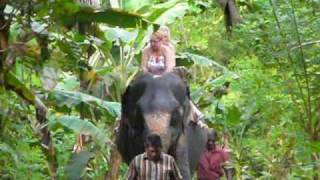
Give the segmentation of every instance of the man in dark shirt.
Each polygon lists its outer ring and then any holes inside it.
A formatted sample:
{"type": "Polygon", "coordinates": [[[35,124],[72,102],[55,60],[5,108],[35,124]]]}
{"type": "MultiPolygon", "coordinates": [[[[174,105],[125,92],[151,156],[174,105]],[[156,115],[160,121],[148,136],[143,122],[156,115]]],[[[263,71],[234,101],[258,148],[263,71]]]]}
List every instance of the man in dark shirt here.
{"type": "MultiPolygon", "coordinates": [[[[225,162],[229,160],[229,154],[225,149],[218,146],[217,146],[215,142],[216,142],[217,136],[215,132],[211,130],[209,130],[207,143],[206,148],[206,149],[201,155],[198,168],[198,179],[201,180],[218,180],[224,175],[223,170],[223,166],[225,162]]],[[[232,178],[230,173],[226,174],[228,180],[232,178]]]]}
{"type": "Polygon", "coordinates": [[[146,139],[144,144],[145,148],[145,153],[138,155],[131,161],[128,172],[127,180],[182,180],[182,176],[179,170],[173,157],[167,154],[161,152],[161,148],[162,148],[160,136],[153,134],[155,135],[149,135],[146,139]]]}

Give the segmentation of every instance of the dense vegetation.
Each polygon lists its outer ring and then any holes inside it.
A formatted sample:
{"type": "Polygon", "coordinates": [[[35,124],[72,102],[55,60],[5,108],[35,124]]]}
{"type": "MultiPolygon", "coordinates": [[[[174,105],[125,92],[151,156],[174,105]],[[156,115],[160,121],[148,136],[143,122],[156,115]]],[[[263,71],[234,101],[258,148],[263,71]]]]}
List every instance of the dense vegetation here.
{"type": "MultiPolygon", "coordinates": [[[[153,29],[165,24],[172,30],[172,38],[177,47],[177,64],[185,66],[190,69],[189,80],[193,98],[207,117],[207,123],[221,134],[228,136],[237,179],[320,179],[320,173],[320,73],[320,0],[236,0],[236,5],[242,18],[232,17],[232,8],[220,8],[225,1],[232,5],[233,0],[173,0],[169,1],[155,0],[103,0],[99,1],[47,0],[30,1],[14,0],[9,1],[3,0],[0,5],[0,164],[0,179],[77,179],[81,177],[88,179],[105,179],[111,171],[114,133],[119,114],[121,94],[139,70],[141,51],[153,29]],[[80,153],[73,153],[74,146],[81,139],[83,146],[80,153]],[[92,138],[79,138],[79,132],[92,138]],[[223,86],[230,82],[230,87],[223,86]]],[[[126,165],[120,167],[120,177],[125,177],[126,165]]]]}

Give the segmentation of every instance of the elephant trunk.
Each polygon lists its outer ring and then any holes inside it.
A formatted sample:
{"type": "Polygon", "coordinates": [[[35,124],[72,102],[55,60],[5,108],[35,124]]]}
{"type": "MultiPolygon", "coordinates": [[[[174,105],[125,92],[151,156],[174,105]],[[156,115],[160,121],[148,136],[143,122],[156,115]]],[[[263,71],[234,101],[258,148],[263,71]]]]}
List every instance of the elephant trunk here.
{"type": "Polygon", "coordinates": [[[169,149],[171,140],[170,125],[170,121],[171,117],[170,113],[166,112],[158,111],[157,112],[149,113],[144,116],[146,125],[147,133],[150,134],[156,134],[160,136],[161,137],[162,145],[162,151],[167,153],[169,149]]]}

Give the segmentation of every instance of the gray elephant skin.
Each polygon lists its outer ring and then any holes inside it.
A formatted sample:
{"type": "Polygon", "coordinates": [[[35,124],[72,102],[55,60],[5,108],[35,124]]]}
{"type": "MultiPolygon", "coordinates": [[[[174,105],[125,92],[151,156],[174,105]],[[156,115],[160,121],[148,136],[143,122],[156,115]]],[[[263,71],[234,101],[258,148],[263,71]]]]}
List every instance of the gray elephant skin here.
{"type": "Polygon", "coordinates": [[[122,112],[119,129],[117,133],[116,142],[118,149],[124,160],[128,165],[135,156],[144,152],[144,147],[143,142],[145,137],[149,134],[154,133],[160,135],[163,147],[162,151],[171,155],[175,158],[184,179],[188,180],[191,179],[200,158],[200,153],[204,150],[207,138],[207,131],[190,123],[190,102],[186,85],[180,77],[173,73],[168,73],[161,76],[154,76],[148,73],[145,73],[138,76],[127,88],[122,97],[122,112]]]}

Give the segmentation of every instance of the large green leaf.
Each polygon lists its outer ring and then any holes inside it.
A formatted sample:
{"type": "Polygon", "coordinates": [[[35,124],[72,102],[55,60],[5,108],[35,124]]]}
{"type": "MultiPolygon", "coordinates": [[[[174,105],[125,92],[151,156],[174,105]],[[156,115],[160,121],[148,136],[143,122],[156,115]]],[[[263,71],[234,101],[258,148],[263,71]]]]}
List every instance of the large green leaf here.
{"type": "Polygon", "coordinates": [[[102,30],[104,30],[106,34],[106,38],[112,41],[118,40],[122,40],[120,41],[127,43],[132,41],[136,38],[138,33],[138,29],[136,29],[133,31],[129,31],[121,28],[115,27],[116,28],[105,27],[101,26],[103,27],[102,30]]]}
{"type": "Polygon", "coordinates": [[[189,8],[188,3],[179,3],[177,4],[171,8],[164,12],[154,21],[153,22],[157,24],[169,24],[173,23],[176,19],[176,18],[180,18],[183,17],[188,9],[189,8]]]}
{"type": "Polygon", "coordinates": [[[228,108],[226,119],[226,123],[231,126],[235,126],[239,124],[240,122],[241,113],[239,109],[235,106],[233,105],[232,107],[228,108]]]}
{"type": "Polygon", "coordinates": [[[167,2],[153,6],[152,10],[148,13],[144,14],[144,16],[150,21],[159,24],[167,24],[172,23],[175,18],[182,17],[185,13],[188,8],[188,4],[186,3],[179,3],[179,0],[172,0],[167,2]]]}
{"type": "Polygon", "coordinates": [[[80,83],[75,76],[70,76],[68,75],[64,78],[63,78],[61,82],[59,82],[55,88],[58,89],[68,90],[70,91],[75,90],[80,88],[80,83]]]}
{"type": "Polygon", "coordinates": [[[158,18],[165,12],[176,5],[178,2],[178,0],[172,0],[161,4],[155,5],[153,7],[153,11],[148,11],[150,12],[143,15],[149,20],[153,22],[155,22],[157,19],[158,18]]]}
{"type": "Polygon", "coordinates": [[[152,31],[153,31],[151,25],[147,30],[143,29],[139,29],[139,31],[136,39],[135,40],[134,44],[135,48],[135,53],[137,54],[141,52],[141,50],[142,50],[149,39],[150,35],[151,37],[152,31]]]}
{"type": "Polygon", "coordinates": [[[76,180],[80,179],[90,159],[92,155],[90,152],[84,151],[83,152],[77,153],[72,155],[71,159],[68,165],[66,166],[65,170],[66,176],[67,174],[68,179],[75,180],[76,180]]]}
{"type": "Polygon", "coordinates": [[[116,9],[108,9],[101,11],[94,11],[93,9],[87,8],[83,8],[78,11],[70,16],[62,17],[61,17],[63,21],[66,25],[70,25],[76,23],[76,22],[83,23],[88,23],[92,22],[105,23],[109,25],[122,27],[125,28],[137,28],[135,27],[147,28],[148,25],[151,24],[150,22],[138,14],[131,13],[116,9]]]}
{"type": "Polygon", "coordinates": [[[5,80],[6,86],[10,88],[14,91],[25,100],[31,103],[34,103],[35,97],[34,93],[27,87],[25,85],[25,83],[24,83],[20,80],[11,72],[7,72],[5,75],[5,80]]]}
{"type": "Polygon", "coordinates": [[[93,96],[83,93],[74,91],[62,90],[55,90],[50,93],[50,96],[54,98],[57,102],[57,105],[61,107],[66,106],[70,108],[75,107],[82,104],[92,107],[100,108],[108,112],[111,116],[116,117],[120,115],[120,110],[121,106],[119,103],[115,102],[105,101],[93,96]]]}
{"type": "Polygon", "coordinates": [[[58,117],[50,118],[50,127],[58,127],[58,125],[60,125],[69,129],[76,133],[80,133],[92,136],[94,140],[96,140],[99,144],[99,145],[103,146],[106,144],[104,143],[109,143],[110,141],[104,133],[92,123],[86,119],[80,119],[80,117],[76,116],[60,116],[62,117],[58,117]]]}
{"type": "Polygon", "coordinates": [[[151,5],[152,3],[152,1],[150,0],[122,0],[122,8],[127,11],[134,12],[135,12],[140,9],[148,5],[151,5]]]}
{"type": "Polygon", "coordinates": [[[195,64],[203,66],[207,66],[207,67],[211,66],[215,67],[224,71],[227,71],[227,69],[226,67],[221,65],[213,60],[207,57],[193,53],[187,52],[183,52],[179,54],[182,58],[184,58],[192,60],[194,63],[195,64]]]}
{"type": "Polygon", "coordinates": [[[212,80],[211,80],[209,84],[212,86],[217,87],[222,86],[225,82],[229,81],[230,82],[234,79],[238,79],[239,77],[236,73],[229,71],[225,71],[224,74],[212,80]]]}

